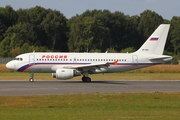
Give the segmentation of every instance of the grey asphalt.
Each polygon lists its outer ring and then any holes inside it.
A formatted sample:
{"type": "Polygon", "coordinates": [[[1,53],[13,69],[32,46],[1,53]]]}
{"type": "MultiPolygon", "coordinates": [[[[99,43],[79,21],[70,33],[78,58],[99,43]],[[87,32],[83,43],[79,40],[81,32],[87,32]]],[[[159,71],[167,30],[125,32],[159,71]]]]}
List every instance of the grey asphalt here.
{"type": "Polygon", "coordinates": [[[0,96],[10,96],[29,95],[46,95],[61,94],[65,94],[92,93],[96,93],[96,92],[100,93],[129,92],[180,92],[180,82],[179,80],[175,81],[157,81],[159,80],[153,81],[131,81],[127,80],[129,81],[93,81],[90,83],[84,83],[80,81],[35,81],[31,83],[32,82],[26,81],[0,81],[0,96]]]}

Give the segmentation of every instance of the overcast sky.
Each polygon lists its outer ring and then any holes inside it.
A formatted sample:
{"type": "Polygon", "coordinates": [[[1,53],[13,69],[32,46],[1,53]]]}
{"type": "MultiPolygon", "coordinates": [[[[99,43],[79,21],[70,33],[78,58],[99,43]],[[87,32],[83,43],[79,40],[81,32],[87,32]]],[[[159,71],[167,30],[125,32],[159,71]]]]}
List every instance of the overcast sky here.
{"type": "Polygon", "coordinates": [[[4,6],[9,5],[12,7],[16,10],[20,8],[26,9],[27,8],[35,7],[37,5],[45,8],[49,8],[58,10],[62,13],[68,18],[69,18],[76,15],[77,14],[81,14],[87,10],[87,9],[91,10],[96,9],[107,9],[111,11],[111,12],[118,11],[122,12],[126,15],[130,15],[130,16],[134,15],[138,15],[143,12],[143,11],[148,9],[153,11],[157,13],[163,17],[165,19],[171,20],[173,16],[180,16],[180,0],[0,0],[0,6],[2,7],[6,7],[4,6]]]}

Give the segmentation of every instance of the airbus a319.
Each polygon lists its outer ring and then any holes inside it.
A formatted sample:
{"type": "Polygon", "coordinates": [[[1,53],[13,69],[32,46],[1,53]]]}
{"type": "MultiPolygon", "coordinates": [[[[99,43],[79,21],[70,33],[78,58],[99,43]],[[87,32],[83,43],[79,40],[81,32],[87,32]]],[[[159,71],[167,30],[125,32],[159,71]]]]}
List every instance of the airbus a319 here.
{"type": "Polygon", "coordinates": [[[161,24],[152,34],[138,50],[132,53],[73,53],[65,52],[67,53],[61,52],[37,52],[27,53],[19,55],[5,65],[8,69],[20,72],[30,72],[30,77],[29,81],[32,82],[34,81],[34,73],[44,73],[48,72],[52,73],[52,77],[57,79],[62,80],[70,79],[76,76],[82,76],[82,82],[91,82],[91,77],[90,79],[89,74],[107,73],[120,72],[137,69],[146,67],[163,63],[172,60],[172,57],[167,55],[163,55],[163,53],[168,33],[170,25],[168,24],[161,24]]]}

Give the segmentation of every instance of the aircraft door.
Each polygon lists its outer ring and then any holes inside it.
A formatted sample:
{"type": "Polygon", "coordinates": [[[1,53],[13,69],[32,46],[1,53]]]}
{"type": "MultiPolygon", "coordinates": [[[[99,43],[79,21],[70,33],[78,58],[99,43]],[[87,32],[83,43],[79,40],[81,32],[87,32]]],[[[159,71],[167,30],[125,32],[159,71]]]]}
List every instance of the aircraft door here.
{"type": "Polygon", "coordinates": [[[75,58],[73,58],[73,63],[77,63],[77,59],[75,58]]]}
{"type": "Polygon", "coordinates": [[[31,65],[35,64],[35,55],[34,54],[30,54],[29,57],[29,64],[31,65]]]}
{"type": "Polygon", "coordinates": [[[138,56],[137,55],[133,55],[132,58],[132,65],[134,66],[138,66],[138,56]]]}

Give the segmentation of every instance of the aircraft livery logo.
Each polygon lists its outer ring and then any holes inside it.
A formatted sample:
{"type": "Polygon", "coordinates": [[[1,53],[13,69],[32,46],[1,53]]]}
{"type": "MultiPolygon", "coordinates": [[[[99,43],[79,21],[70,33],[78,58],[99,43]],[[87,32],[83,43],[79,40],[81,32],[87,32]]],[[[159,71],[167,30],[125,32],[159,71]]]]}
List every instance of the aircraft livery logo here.
{"type": "Polygon", "coordinates": [[[150,41],[158,41],[159,37],[157,36],[152,36],[150,39],[150,41]]]}

